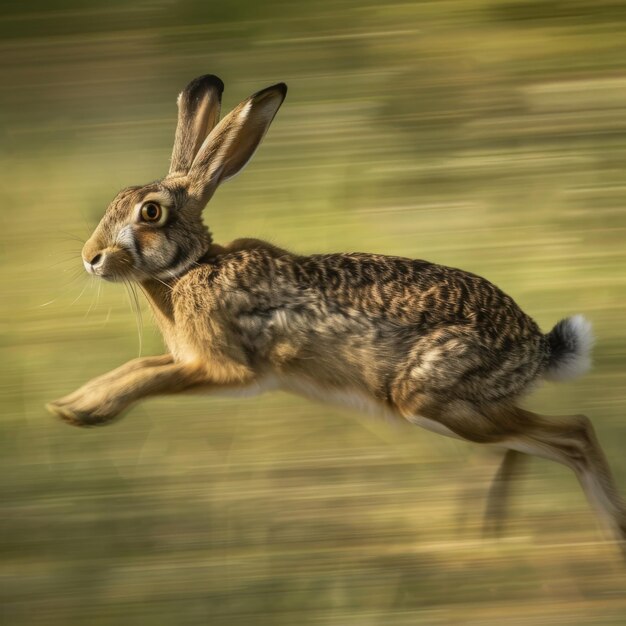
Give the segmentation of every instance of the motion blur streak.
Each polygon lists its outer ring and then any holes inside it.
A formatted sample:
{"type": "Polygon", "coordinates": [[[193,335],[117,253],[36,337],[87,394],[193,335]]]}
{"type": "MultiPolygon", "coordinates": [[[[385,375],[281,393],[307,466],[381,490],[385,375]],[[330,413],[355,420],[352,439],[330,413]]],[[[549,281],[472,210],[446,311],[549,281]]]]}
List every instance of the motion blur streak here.
{"type": "Polygon", "coordinates": [[[218,242],[254,235],[301,252],[359,250],[423,258],[483,274],[504,289],[547,330],[561,317],[580,312],[592,320],[598,338],[593,373],[572,384],[544,386],[527,404],[541,412],[590,414],[623,490],[626,486],[626,5],[614,0],[445,0],[382,4],[372,0],[154,1],[31,0],[4,3],[0,11],[0,173],[1,328],[0,616],[6,625],[165,625],[210,624],[392,626],[415,624],[550,625],[625,624],[626,578],[613,547],[603,539],[569,470],[534,460],[518,485],[507,535],[498,541],[481,539],[481,518],[487,486],[500,457],[492,451],[421,431],[360,419],[281,394],[252,399],[162,398],[143,404],[118,425],[86,432],[57,423],[44,412],[44,403],[138,354],[142,334],[144,355],[163,349],[144,312],[143,330],[122,286],[92,282],[82,268],[79,249],[119,187],[155,178],[166,171],[176,119],[175,94],[193,77],[211,71],[225,80],[224,110],[269,83],[288,82],[289,97],[253,162],[242,175],[219,191],[205,214],[218,242]]]}

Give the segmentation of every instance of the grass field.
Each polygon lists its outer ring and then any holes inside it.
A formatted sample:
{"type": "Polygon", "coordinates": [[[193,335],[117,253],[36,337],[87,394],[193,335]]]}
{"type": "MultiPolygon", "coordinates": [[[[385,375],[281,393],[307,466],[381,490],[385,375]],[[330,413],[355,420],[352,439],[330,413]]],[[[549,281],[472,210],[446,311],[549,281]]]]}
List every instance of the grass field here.
{"type": "Polygon", "coordinates": [[[531,460],[514,498],[508,534],[497,542],[480,537],[484,499],[499,453],[414,429],[387,425],[280,394],[245,400],[204,397],[161,398],[142,403],[118,424],[95,430],[72,429],[45,413],[44,403],[136,355],[160,353],[162,345],[143,302],[138,316],[122,286],[89,282],[80,259],[80,247],[119,188],[155,179],[166,172],[174,126],[176,94],[192,76],[212,71],[226,81],[225,110],[263,86],[284,79],[290,94],[252,165],[219,192],[204,213],[218,242],[253,235],[304,253],[356,249],[422,258],[484,274],[508,293],[547,330],[560,318],[579,311],[592,320],[597,336],[594,370],[579,382],[542,387],[527,404],[545,413],[585,412],[592,418],[622,490],[626,494],[626,11],[619,2],[460,0],[379,4],[370,0],[320,3],[237,0],[220,7],[194,0],[146,3],[38,1],[0,8],[0,185],[4,199],[0,220],[0,385],[0,623],[10,625],[333,625],[623,625],[626,621],[626,574],[614,546],[605,542],[572,474],[547,462],[531,460]]]}

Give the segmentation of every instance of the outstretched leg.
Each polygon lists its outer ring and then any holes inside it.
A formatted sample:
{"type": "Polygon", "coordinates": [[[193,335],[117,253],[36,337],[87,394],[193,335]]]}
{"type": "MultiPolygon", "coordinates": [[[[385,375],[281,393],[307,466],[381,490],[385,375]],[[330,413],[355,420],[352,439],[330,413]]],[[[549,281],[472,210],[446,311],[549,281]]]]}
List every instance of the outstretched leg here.
{"type": "Polygon", "coordinates": [[[98,391],[108,387],[129,374],[145,368],[166,365],[174,362],[173,358],[171,354],[164,354],[166,355],[143,357],[137,358],[127,362],[113,370],[97,377],[84,384],[78,389],[58,400],[52,402],[47,405],[50,410],[54,412],[54,407],[62,405],[69,405],[77,401],[82,397],[90,396],[97,393],[98,391]]]}
{"type": "MultiPolygon", "coordinates": [[[[623,551],[626,541],[626,506],[620,496],[607,461],[588,418],[580,415],[549,418],[514,407],[501,407],[479,408],[469,403],[457,401],[429,409],[427,417],[444,426],[457,436],[472,442],[497,444],[507,449],[553,460],[570,467],[575,473],[589,501],[622,544],[623,551]]],[[[510,476],[508,464],[514,457],[509,457],[502,472],[505,482],[510,476]]],[[[500,492],[496,491],[496,504],[500,499],[500,492]]]]}
{"type": "Polygon", "coordinates": [[[47,405],[49,410],[70,423],[80,426],[91,426],[107,423],[139,399],[154,395],[176,393],[204,388],[224,388],[241,385],[248,374],[243,369],[239,376],[233,374],[232,381],[216,381],[210,377],[205,369],[195,364],[174,362],[171,356],[167,355],[162,357],[148,357],[132,361],[104,375],[90,381],[71,394],[47,405]]]}
{"type": "Polygon", "coordinates": [[[576,415],[551,419],[518,409],[521,418],[530,422],[529,428],[506,443],[510,448],[557,461],[569,467],[574,471],[589,502],[619,542],[626,557],[626,506],[620,496],[614,479],[604,453],[598,441],[593,427],[589,419],[583,415],[576,415]]]}

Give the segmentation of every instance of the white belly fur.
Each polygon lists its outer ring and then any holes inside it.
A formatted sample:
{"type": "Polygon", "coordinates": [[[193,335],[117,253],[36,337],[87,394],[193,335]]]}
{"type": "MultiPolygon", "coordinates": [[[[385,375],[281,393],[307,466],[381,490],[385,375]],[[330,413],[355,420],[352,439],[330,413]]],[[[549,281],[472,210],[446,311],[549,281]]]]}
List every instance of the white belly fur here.
{"type": "Polygon", "coordinates": [[[410,423],[435,433],[449,437],[462,440],[463,438],[458,435],[442,424],[433,420],[418,415],[416,416],[411,416],[408,420],[410,423]]]}
{"type": "Polygon", "coordinates": [[[310,381],[296,378],[284,378],[271,375],[253,383],[249,386],[220,392],[218,394],[233,397],[252,397],[266,392],[279,390],[305,397],[311,400],[344,408],[355,410],[360,413],[391,421],[407,422],[438,434],[458,439],[463,439],[442,424],[433,420],[417,415],[406,419],[391,409],[373,400],[363,393],[355,390],[332,389],[321,387],[310,381]]]}
{"type": "Polygon", "coordinates": [[[387,420],[396,420],[401,417],[389,408],[373,400],[363,393],[355,390],[345,389],[336,389],[321,387],[307,380],[292,378],[280,381],[279,389],[293,393],[321,403],[334,405],[342,408],[353,409],[360,413],[383,418],[387,420]]]}

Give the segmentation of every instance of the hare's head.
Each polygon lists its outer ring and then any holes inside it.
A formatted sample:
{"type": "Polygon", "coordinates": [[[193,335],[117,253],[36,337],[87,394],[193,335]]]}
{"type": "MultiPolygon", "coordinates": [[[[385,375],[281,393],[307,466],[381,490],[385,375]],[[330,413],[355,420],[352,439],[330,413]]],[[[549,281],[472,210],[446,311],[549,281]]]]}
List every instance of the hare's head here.
{"type": "Polygon", "coordinates": [[[202,211],[219,184],[240,172],[252,156],[285,98],[287,87],[282,83],[269,87],[250,96],[219,122],[223,83],[215,76],[207,75],[194,79],[178,97],[178,120],[169,174],[162,179],[146,185],[126,188],[120,192],[107,209],[104,216],[81,252],[87,272],[109,280],[157,278],[163,280],[174,277],[186,271],[205,254],[211,243],[211,234],[202,221],[202,211]]]}

